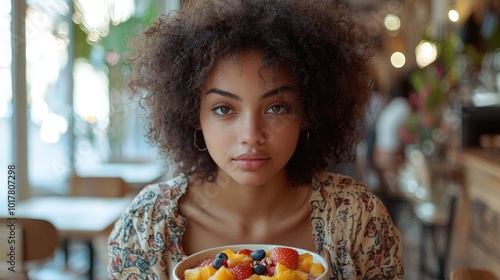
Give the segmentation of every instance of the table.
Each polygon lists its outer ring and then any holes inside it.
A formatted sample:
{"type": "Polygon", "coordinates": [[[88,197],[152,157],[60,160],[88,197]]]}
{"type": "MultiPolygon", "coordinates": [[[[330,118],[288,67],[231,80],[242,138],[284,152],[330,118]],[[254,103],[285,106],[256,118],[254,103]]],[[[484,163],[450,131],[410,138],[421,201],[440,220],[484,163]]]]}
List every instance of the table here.
{"type": "Polygon", "coordinates": [[[103,163],[99,164],[78,166],[74,169],[77,176],[84,177],[120,177],[128,184],[131,189],[137,190],[142,189],[145,185],[156,182],[161,179],[165,172],[165,170],[156,164],[150,163],[103,163]]]}
{"type": "Polygon", "coordinates": [[[37,218],[49,221],[57,228],[61,238],[66,240],[77,239],[86,241],[89,247],[89,259],[90,263],[89,268],[89,275],[91,280],[93,276],[93,272],[94,250],[92,246],[92,239],[99,236],[109,234],[115,222],[131,202],[131,198],[106,198],[84,197],[54,196],[42,196],[35,197],[19,202],[16,212],[17,217],[37,218]]]}

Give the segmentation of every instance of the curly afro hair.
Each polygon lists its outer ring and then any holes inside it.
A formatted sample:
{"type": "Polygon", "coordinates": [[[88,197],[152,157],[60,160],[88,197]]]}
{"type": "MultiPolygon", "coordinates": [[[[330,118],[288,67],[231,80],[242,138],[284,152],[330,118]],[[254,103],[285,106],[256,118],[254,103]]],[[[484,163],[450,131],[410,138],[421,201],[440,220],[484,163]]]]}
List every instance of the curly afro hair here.
{"type": "Polygon", "coordinates": [[[257,50],[263,52],[263,67],[286,68],[300,85],[300,100],[302,104],[302,121],[307,130],[307,137],[301,136],[294,154],[286,167],[294,185],[309,183],[314,172],[324,169],[331,163],[338,163],[353,159],[353,148],[360,138],[359,127],[372,91],[372,62],[373,50],[370,38],[358,17],[339,1],[327,0],[204,0],[184,5],[181,10],[160,17],[147,27],[145,31],[130,42],[131,52],[127,57],[133,65],[130,87],[141,99],[141,104],[145,107],[148,121],[147,137],[164,156],[176,163],[176,173],[192,174],[194,169],[205,180],[214,180],[218,168],[207,152],[201,152],[193,145],[195,132],[199,126],[199,108],[200,88],[207,74],[218,59],[227,58],[242,50],[257,50]]]}

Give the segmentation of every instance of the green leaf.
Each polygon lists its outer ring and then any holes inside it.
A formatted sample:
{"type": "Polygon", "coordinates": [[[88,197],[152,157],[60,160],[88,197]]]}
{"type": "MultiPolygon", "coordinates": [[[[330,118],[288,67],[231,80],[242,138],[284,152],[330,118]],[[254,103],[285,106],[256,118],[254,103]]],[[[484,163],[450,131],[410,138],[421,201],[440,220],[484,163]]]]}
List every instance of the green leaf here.
{"type": "Polygon", "coordinates": [[[74,43],[75,59],[78,58],[84,58],[88,59],[90,56],[92,46],[87,42],[87,33],[84,32],[79,25],[73,22],[72,23],[74,31],[74,43]]]}

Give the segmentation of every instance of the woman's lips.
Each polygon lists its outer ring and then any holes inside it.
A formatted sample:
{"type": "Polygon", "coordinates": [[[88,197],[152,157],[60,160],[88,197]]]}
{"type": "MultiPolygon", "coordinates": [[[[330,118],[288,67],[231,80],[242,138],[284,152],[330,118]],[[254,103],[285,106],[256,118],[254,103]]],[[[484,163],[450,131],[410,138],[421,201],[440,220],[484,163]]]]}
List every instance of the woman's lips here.
{"type": "Polygon", "coordinates": [[[242,169],[247,170],[256,170],[262,168],[270,159],[271,158],[267,155],[262,153],[246,153],[238,156],[233,159],[236,165],[242,169]]]}

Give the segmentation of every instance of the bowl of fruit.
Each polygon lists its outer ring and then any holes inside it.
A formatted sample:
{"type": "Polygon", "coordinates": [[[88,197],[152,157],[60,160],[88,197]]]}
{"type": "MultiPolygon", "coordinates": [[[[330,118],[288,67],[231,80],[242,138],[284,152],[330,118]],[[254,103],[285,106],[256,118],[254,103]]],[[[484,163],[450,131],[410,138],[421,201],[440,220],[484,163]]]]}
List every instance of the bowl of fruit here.
{"type": "Polygon", "coordinates": [[[329,266],[325,259],[318,254],[307,250],[293,247],[278,245],[256,244],[241,244],[239,245],[231,245],[212,248],[195,253],[180,261],[174,268],[173,274],[175,280],[245,280],[243,279],[260,280],[300,279],[307,280],[323,280],[328,279],[329,270],[329,266]]]}

